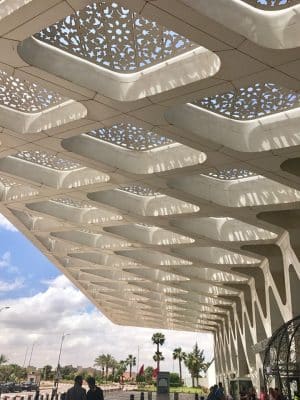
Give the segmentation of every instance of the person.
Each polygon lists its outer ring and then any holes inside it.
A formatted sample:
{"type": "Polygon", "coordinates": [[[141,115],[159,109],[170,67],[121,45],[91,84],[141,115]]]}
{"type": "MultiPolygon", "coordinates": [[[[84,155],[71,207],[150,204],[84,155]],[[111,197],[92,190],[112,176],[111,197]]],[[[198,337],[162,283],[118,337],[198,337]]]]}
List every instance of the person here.
{"type": "Polygon", "coordinates": [[[256,391],[254,387],[253,387],[249,389],[249,393],[248,398],[250,400],[257,400],[257,396],[256,391]]]}
{"type": "Polygon", "coordinates": [[[87,393],[87,400],[104,400],[103,390],[100,387],[96,386],[95,379],[94,377],[88,377],[86,381],[87,381],[89,388],[88,392],[87,393]]]}
{"type": "Polygon", "coordinates": [[[233,395],[232,391],[230,391],[227,396],[227,400],[233,400],[233,395]]]}
{"type": "Polygon", "coordinates": [[[270,387],[269,390],[269,400],[276,400],[276,393],[274,389],[270,387]]]}
{"type": "Polygon", "coordinates": [[[77,377],[76,375],[74,382],[74,386],[69,389],[68,390],[66,394],[65,400],[87,400],[86,390],[83,387],[82,389],[83,380],[82,376],[78,375],[77,377]]]}
{"type": "Polygon", "coordinates": [[[215,400],[215,392],[217,389],[217,385],[213,386],[211,386],[210,389],[210,391],[207,397],[207,400],[215,400]]]}
{"type": "Polygon", "coordinates": [[[225,400],[225,397],[224,390],[222,382],[219,382],[218,386],[216,390],[216,399],[219,400],[225,400]]]}
{"type": "Polygon", "coordinates": [[[242,386],[240,390],[240,400],[247,400],[248,398],[248,396],[246,390],[244,386],[242,386]]]}
{"type": "Polygon", "coordinates": [[[279,388],[276,387],[274,390],[275,392],[275,396],[276,400],[284,400],[284,397],[279,389],[279,388]]]}
{"type": "Polygon", "coordinates": [[[261,387],[260,391],[259,400],[267,400],[267,393],[265,392],[265,388],[263,387],[261,387]]]}

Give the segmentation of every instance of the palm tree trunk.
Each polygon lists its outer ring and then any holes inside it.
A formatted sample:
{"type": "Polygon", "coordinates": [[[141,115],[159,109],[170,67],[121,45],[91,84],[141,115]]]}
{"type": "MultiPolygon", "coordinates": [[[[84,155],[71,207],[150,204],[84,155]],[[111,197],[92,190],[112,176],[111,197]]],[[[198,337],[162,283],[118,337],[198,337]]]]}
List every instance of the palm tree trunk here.
{"type": "Polygon", "coordinates": [[[130,369],[129,374],[131,375],[129,375],[131,379],[132,373],[132,363],[129,364],[130,369]]]}
{"type": "Polygon", "coordinates": [[[160,364],[159,355],[159,343],[157,343],[157,358],[158,356],[157,363],[157,371],[159,371],[160,364]]]}
{"type": "Polygon", "coordinates": [[[179,368],[180,380],[180,384],[182,384],[182,371],[181,360],[179,357],[179,368]]]}
{"type": "Polygon", "coordinates": [[[194,389],[195,385],[194,374],[193,376],[192,374],[192,386],[194,389]]]}
{"type": "Polygon", "coordinates": [[[197,374],[196,378],[197,388],[199,385],[199,374],[197,374]]]}

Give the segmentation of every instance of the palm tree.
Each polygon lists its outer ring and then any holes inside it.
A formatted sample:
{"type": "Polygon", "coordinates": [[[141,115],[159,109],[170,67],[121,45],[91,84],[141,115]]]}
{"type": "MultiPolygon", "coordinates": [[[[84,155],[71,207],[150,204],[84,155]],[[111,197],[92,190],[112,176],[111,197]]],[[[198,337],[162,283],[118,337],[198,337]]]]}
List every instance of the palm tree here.
{"type": "Polygon", "coordinates": [[[111,361],[111,367],[112,371],[113,372],[111,373],[114,381],[116,373],[117,368],[118,370],[119,364],[115,358],[113,357],[111,361]]]}
{"type": "Polygon", "coordinates": [[[4,354],[0,354],[0,365],[7,363],[8,360],[4,354]]]}
{"type": "Polygon", "coordinates": [[[126,360],[120,360],[117,366],[117,368],[116,379],[117,377],[119,381],[121,377],[122,377],[125,372],[127,368],[127,364],[128,365],[126,360]]]}
{"type": "Polygon", "coordinates": [[[160,361],[163,361],[165,359],[163,355],[162,356],[162,352],[158,351],[156,351],[153,357],[153,359],[157,364],[157,368],[158,372],[159,370],[160,361]]]}
{"type": "Polygon", "coordinates": [[[109,368],[111,368],[113,364],[114,360],[114,357],[112,355],[108,354],[106,354],[105,357],[105,377],[107,382],[109,368]]]}
{"type": "Polygon", "coordinates": [[[132,367],[136,365],[136,357],[133,357],[133,355],[129,354],[126,360],[126,361],[129,366],[129,375],[131,379],[132,373],[132,367]]]}
{"type": "Polygon", "coordinates": [[[185,360],[187,356],[185,352],[183,352],[181,347],[180,347],[173,349],[173,358],[174,360],[178,359],[179,363],[179,369],[180,381],[180,385],[182,382],[182,367],[181,362],[185,360]]]}
{"type": "Polygon", "coordinates": [[[94,361],[94,366],[97,366],[101,368],[102,374],[102,378],[104,378],[104,373],[106,366],[106,355],[104,354],[102,354],[97,357],[96,358],[94,361]]]}
{"type": "Polygon", "coordinates": [[[156,345],[157,347],[157,349],[154,356],[153,357],[154,361],[158,362],[157,363],[157,369],[159,372],[160,362],[160,361],[164,360],[164,358],[159,350],[159,346],[161,346],[163,345],[165,341],[165,337],[163,333],[157,332],[158,333],[154,333],[152,337],[152,343],[156,345]]]}

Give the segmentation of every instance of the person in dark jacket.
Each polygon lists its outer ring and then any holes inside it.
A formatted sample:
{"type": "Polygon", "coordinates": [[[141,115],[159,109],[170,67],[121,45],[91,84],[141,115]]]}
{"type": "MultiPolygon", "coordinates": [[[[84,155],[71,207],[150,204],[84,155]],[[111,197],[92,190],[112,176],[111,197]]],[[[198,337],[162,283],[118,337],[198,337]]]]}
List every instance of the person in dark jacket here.
{"type": "Polygon", "coordinates": [[[87,400],[86,390],[83,388],[82,387],[83,380],[82,376],[78,376],[80,375],[76,376],[74,382],[74,386],[67,391],[66,395],[65,400],[87,400]]]}
{"type": "Polygon", "coordinates": [[[89,388],[89,390],[87,393],[87,400],[104,400],[103,390],[100,387],[96,386],[95,379],[94,377],[88,377],[86,380],[88,384],[89,388]]]}

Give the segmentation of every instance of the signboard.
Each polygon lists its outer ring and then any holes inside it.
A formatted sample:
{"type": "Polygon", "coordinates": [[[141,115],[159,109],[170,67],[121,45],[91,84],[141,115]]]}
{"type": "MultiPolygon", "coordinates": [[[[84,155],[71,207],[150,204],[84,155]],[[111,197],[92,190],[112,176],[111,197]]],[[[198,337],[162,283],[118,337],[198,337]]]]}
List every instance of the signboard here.
{"type": "Polygon", "coordinates": [[[163,372],[159,372],[157,378],[157,394],[169,394],[170,382],[170,374],[169,372],[165,372],[161,371],[163,372]]]}

